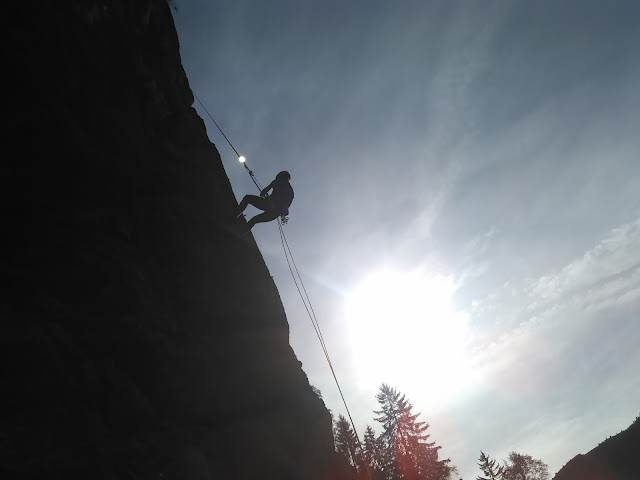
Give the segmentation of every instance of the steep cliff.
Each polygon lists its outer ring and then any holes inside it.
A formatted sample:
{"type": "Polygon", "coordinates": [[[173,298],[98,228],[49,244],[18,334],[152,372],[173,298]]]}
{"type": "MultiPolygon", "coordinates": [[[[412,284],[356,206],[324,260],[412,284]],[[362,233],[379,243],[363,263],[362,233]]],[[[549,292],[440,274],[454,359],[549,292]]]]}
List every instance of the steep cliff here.
{"type": "Polygon", "coordinates": [[[235,200],[219,156],[192,105],[193,97],[180,61],[178,41],[169,7],[161,0],[0,2],[0,46],[1,50],[0,271],[0,477],[87,479],[323,479],[332,477],[333,449],[329,413],[311,388],[289,344],[288,325],[278,293],[255,243],[237,239],[228,229],[235,200]]]}

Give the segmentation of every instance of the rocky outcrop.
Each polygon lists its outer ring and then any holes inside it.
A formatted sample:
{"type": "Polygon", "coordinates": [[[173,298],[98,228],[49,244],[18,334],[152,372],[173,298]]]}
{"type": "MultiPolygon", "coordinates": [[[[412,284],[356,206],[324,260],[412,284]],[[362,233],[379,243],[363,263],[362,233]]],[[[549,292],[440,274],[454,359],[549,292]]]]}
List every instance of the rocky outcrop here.
{"type": "Polygon", "coordinates": [[[553,480],[637,480],[640,476],[640,416],[630,427],[616,435],[607,439],[586,454],[580,454],[572,459],[555,475],[553,480]]]}
{"type": "Polygon", "coordinates": [[[1,92],[0,223],[0,477],[63,479],[332,479],[333,451],[330,417],[321,400],[313,392],[289,344],[288,325],[277,290],[253,240],[240,240],[229,230],[235,200],[219,156],[192,105],[193,97],[180,61],[178,41],[169,8],[162,0],[51,2],[4,1],[0,3],[1,92]]]}

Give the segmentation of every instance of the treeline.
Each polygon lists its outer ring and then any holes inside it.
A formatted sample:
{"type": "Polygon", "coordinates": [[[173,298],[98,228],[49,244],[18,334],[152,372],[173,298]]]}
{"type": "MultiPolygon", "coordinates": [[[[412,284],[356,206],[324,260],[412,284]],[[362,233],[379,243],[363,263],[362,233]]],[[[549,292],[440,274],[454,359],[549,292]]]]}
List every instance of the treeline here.
{"type": "Polygon", "coordinates": [[[496,460],[491,458],[481,451],[479,459],[478,465],[484,476],[478,476],[475,480],[548,480],[549,476],[548,467],[545,463],[528,455],[520,454],[516,452],[511,452],[506,460],[500,465],[496,460]]]}
{"type": "Polygon", "coordinates": [[[360,443],[349,421],[341,414],[334,421],[334,438],[336,451],[342,458],[342,462],[352,470],[353,478],[377,480],[450,480],[457,470],[450,463],[450,459],[440,459],[438,454],[441,447],[430,441],[428,432],[429,424],[417,420],[420,413],[413,413],[413,406],[404,395],[386,384],[382,384],[376,398],[381,408],[373,412],[377,415],[374,420],[380,424],[381,432],[377,437],[374,429],[368,424],[360,443]]]}
{"type": "MultiPolygon", "coordinates": [[[[335,448],[343,465],[347,477],[360,480],[453,480],[458,472],[449,458],[444,459],[438,458],[441,447],[431,440],[428,432],[429,424],[418,420],[420,413],[413,413],[413,406],[405,396],[392,387],[383,383],[375,397],[381,409],[373,411],[377,416],[373,419],[380,424],[381,432],[378,436],[368,424],[361,439],[356,435],[349,420],[342,415],[335,419],[333,429],[335,448]]],[[[478,476],[475,480],[549,480],[548,468],[546,464],[528,455],[511,452],[501,465],[481,451],[478,465],[484,476],[478,476]]]]}

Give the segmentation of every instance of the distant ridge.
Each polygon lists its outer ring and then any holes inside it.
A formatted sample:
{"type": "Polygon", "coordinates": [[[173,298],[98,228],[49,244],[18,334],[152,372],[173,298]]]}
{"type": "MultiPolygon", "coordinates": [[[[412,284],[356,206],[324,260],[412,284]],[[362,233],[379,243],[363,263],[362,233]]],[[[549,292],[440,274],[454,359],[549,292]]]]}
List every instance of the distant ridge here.
{"type": "Polygon", "coordinates": [[[555,475],[553,480],[640,480],[640,415],[634,422],[625,430],[612,437],[608,438],[586,454],[580,454],[572,459],[555,475]]]}

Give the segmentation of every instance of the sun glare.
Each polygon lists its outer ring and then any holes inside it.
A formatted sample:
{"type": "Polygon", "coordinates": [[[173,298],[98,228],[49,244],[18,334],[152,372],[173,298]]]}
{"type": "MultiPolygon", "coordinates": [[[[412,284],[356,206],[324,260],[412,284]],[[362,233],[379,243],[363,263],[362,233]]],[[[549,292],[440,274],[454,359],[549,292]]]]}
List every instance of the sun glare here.
{"type": "Polygon", "coordinates": [[[424,394],[434,405],[450,399],[465,386],[469,379],[465,350],[466,321],[468,316],[453,309],[451,299],[456,287],[452,279],[442,276],[427,278],[419,274],[390,272],[375,273],[361,283],[348,295],[346,317],[351,347],[359,381],[375,388],[383,381],[424,394]]]}

